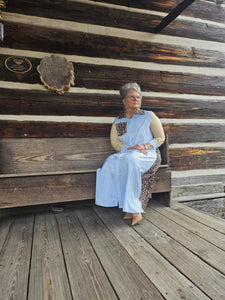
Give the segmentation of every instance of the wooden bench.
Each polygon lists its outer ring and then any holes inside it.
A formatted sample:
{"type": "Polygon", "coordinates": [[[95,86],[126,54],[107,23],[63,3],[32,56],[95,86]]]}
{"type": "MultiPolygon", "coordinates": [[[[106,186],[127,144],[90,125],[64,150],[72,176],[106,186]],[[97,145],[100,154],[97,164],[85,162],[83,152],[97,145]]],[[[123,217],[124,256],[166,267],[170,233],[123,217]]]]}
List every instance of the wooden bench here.
{"type": "MultiPolygon", "coordinates": [[[[44,138],[40,139],[34,138],[22,138],[1,139],[0,144],[0,208],[4,208],[44,204],[93,199],[95,198],[95,191],[96,169],[101,167],[106,157],[114,152],[110,143],[109,138],[44,138]]],[[[162,163],[157,173],[152,190],[153,197],[164,200],[168,206],[170,201],[171,181],[171,173],[168,166],[168,143],[167,140],[160,148],[162,159],[162,163]]]]}

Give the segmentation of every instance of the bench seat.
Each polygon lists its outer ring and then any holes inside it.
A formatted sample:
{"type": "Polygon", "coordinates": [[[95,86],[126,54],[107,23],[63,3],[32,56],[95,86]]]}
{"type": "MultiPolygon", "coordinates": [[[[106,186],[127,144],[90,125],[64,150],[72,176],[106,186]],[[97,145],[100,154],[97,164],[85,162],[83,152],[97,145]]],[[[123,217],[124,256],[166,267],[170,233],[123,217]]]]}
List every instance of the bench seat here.
{"type": "MultiPolygon", "coordinates": [[[[95,193],[96,169],[102,165],[106,157],[114,152],[108,138],[81,138],[77,139],[67,138],[27,139],[2,139],[0,142],[1,158],[0,165],[1,169],[0,180],[0,208],[4,208],[33,205],[65,202],[83,200],[94,199],[95,193]]],[[[162,159],[162,164],[156,174],[155,181],[152,188],[152,194],[157,193],[166,199],[168,206],[170,201],[171,181],[171,173],[167,164],[168,158],[168,147],[166,142],[160,148],[162,159]]]]}

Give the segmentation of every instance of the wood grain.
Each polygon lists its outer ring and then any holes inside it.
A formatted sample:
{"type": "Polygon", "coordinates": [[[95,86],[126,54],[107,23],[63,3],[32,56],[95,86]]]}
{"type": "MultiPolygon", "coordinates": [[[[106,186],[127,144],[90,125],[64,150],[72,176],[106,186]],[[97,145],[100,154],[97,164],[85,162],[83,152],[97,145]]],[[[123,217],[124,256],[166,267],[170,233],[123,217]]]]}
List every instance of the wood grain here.
{"type": "MultiPolygon", "coordinates": [[[[29,50],[32,42],[32,49],[38,51],[43,51],[48,52],[50,48],[53,53],[63,53],[66,55],[83,55],[91,57],[101,57],[127,60],[144,61],[159,63],[179,65],[187,65],[224,68],[225,62],[225,57],[224,52],[216,50],[205,50],[197,47],[161,44],[145,41],[135,41],[135,43],[126,38],[103,36],[96,34],[86,33],[78,31],[67,31],[58,29],[56,34],[56,29],[34,26],[23,24],[19,25],[14,23],[6,22],[5,26],[6,28],[7,40],[4,42],[3,47],[11,47],[11,44],[16,42],[17,49],[25,49],[29,50]],[[63,35],[63,40],[58,37],[63,35]]],[[[174,31],[177,32],[183,37],[183,27],[181,23],[174,31]]],[[[195,32],[189,23],[187,27],[191,32],[195,32]]],[[[201,32],[201,36],[203,39],[202,32],[202,28],[200,28],[201,32]]],[[[199,36],[192,37],[198,39],[199,36]]]]}
{"type": "MultiPolygon", "coordinates": [[[[223,76],[212,76],[197,74],[190,74],[188,73],[184,74],[175,72],[159,71],[155,71],[142,69],[138,69],[138,81],[137,78],[137,69],[135,73],[133,68],[122,67],[114,66],[96,65],[84,63],[75,63],[74,67],[77,87],[84,87],[90,89],[119,90],[124,83],[137,81],[141,86],[143,91],[165,92],[170,93],[182,93],[208,95],[224,95],[225,91],[225,80],[223,76]]],[[[36,69],[40,61],[40,59],[29,58],[33,66],[30,72],[23,74],[19,74],[11,72],[5,68],[3,72],[0,73],[0,80],[15,82],[31,83],[33,84],[40,83],[36,69]]],[[[6,56],[0,54],[0,60],[4,60],[6,56]]]]}
{"type": "MultiPolygon", "coordinates": [[[[206,240],[200,236],[196,234],[194,230],[190,230],[186,228],[182,224],[174,222],[170,215],[166,216],[165,212],[159,211],[156,205],[150,205],[151,214],[147,209],[149,215],[151,215],[151,220],[147,217],[149,221],[150,221],[161,230],[163,231],[181,244],[189,249],[198,256],[204,261],[216,269],[222,271],[223,274],[225,271],[225,267],[222,261],[224,261],[224,252],[219,248],[213,244],[207,239],[206,240]]],[[[183,218],[180,216],[180,220],[183,218]]]]}
{"type": "Polygon", "coordinates": [[[215,218],[212,216],[205,214],[204,215],[200,212],[180,203],[176,203],[175,205],[174,203],[174,208],[181,213],[190,217],[197,221],[202,223],[212,228],[217,231],[221,232],[221,233],[225,234],[225,224],[223,220],[218,218],[215,218]]]}
{"type": "Polygon", "coordinates": [[[127,224],[122,220],[116,210],[111,209],[109,210],[98,207],[94,208],[100,217],[131,256],[142,269],[148,277],[159,290],[166,299],[178,299],[185,298],[189,299],[193,298],[200,299],[209,299],[200,291],[182,274],[165,260],[163,258],[153,247],[142,238],[127,224]],[[146,259],[149,254],[151,257],[151,263],[150,265],[146,259]]]}
{"type": "MultiPolygon", "coordinates": [[[[164,130],[169,134],[169,138],[170,144],[178,143],[195,143],[216,142],[223,142],[225,139],[225,124],[220,124],[218,121],[218,124],[211,124],[206,120],[206,124],[170,124],[164,125],[164,130]]],[[[204,154],[203,151],[202,154],[204,154]]]]}
{"type": "MultiPolygon", "coordinates": [[[[0,88],[0,108],[1,114],[38,115],[78,116],[95,116],[114,117],[120,115],[123,111],[123,107],[121,99],[118,91],[118,95],[103,93],[94,92],[86,94],[85,92],[65,93],[62,97],[46,91],[26,89],[19,85],[17,89],[0,88]]],[[[160,118],[185,119],[224,119],[225,109],[224,100],[218,98],[203,100],[194,95],[190,98],[180,97],[175,93],[174,99],[172,96],[168,97],[152,96],[143,96],[142,103],[142,108],[148,110],[154,111],[160,118]]]]}
{"type": "MultiPolygon", "coordinates": [[[[134,11],[126,10],[113,7],[101,6],[95,4],[75,2],[69,1],[71,2],[67,5],[59,3],[55,3],[51,10],[54,14],[54,18],[58,19],[62,19],[66,21],[73,21],[91,24],[95,24],[105,26],[121,28],[140,31],[153,32],[154,28],[159,24],[164,17],[164,15],[160,16],[152,14],[147,15],[140,11],[134,11]]],[[[211,23],[208,27],[206,22],[198,22],[198,18],[208,19],[210,14],[216,23],[218,21],[213,14],[219,13],[223,21],[225,14],[223,9],[219,10],[212,5],[208,6],[213,10],[210,11],[202,5],[195,5],[195,10],[190,5],[190,9],[187,8],[184,12],[191,11],[190,15],[196,17],[196,21],[184,19],[178,19],[174,21],[160,33],[162,34],[180,36],[185,37],[219,41],[224,42],[223,30],[224,29],[211,23]],[[197,15],[196,10],[196,9],[205,11],[204,13],[197,15]]],[[[25,14],[36,15],[47,18],[52,18],[52,14],[49,12],[47,0],[40,4],[38,2],[34,5],[31,1],[26,1],[12,1],[11,5],[7,5],[7,11],[25,14]]],[[[152,10],[165,10],[166,5],[160,4],[159,2],[158,7],[151,6],[152,10]]],[[[176,5],[181,4],[177,1],[173,1],[168,7],[169,13],[176,5]]],[[[141,9],[146,9],[146,3],[142,3],[141,9]]],[[[128,6],[131,6],[135,4],[129,3],[128,6]]],[[[187,16],[190,13],[186,13],[187,16]]]]}
{"type": "Polygon", "coordinates": [[[106,275],[90,242],[75,213],[71,213],[71,212],[56,214],[60,237],[65,258],[66,265],[70,282],[73,299],[87,300],[88,299],[118,299],[106,275]]]}
{"type": "Polygon", "coordinates": [[[200,147],[192,148],[190,147],[188,148],[170,149],[170,166],[172,170],[182,170],[201,169],[205,169],[224,168],[225,165],[224,158],[225,149],[220,147],[216,148],[217,147],[200,147]]]}
{"type": "Polygon", "coordinates": [[[219,272],[215,270],[210,266],[206,264],[199,258],[178,242],[156,227],[151,223],[151,217],[152,210],[148,209],[145,215],[145,219],[150,220],[150,223],[145,221],[140,223],[141,224],[134,229],[157,250],[164,257],[173,265],[183,273],[189,279],[198,286],[212,299],[220,299],[223,297],[224,289],[224,276],[219,272]],[[148,233],[150,232],[155,232],[155,236],[148,233]],[[208,282],[212,282],[215,284],[208,284],[208,282]],[[162,242],[164,246],[162,248],[162,242]]]}
{"type": "Polygon", "coordinates": [[[63,259],[62,250],[58,234],[56,221],[53,215],[48,213],[46,214],[40,214],[36,216],[34,227],[34,236],[32,252],[29,286],[28,297],[29,300],[54,299],[60,300],[61,299],[72,299],[70,288],[63,259]]]}
{"type": "Polygon", "coordinates": [[[11,225],[12,227],[13,221],[13,217],[8,217],[6,214],[3,218],[2,215],[2,210],[0,213],[0,251],[1,253],[4,243],[5,243],[10,230],[11,225]],[[6,218],[4,217],[7,216],[6,218]]]}
{"type": "MultiPolygon", "coordinates": [[[[70,173],[66,174],[60,172],[52,175],[47,173],[33,174],[27,174],[23,176],[11,176],[0,179],[0,208],[14,207],[38,205],[41,204],[58,203],[83,200],[94,199],[95,197],[96,174],[94,170],[93,172],[79,173],[75,172],[74,174],[70,173]]],[[[168,192],[171,190],[170,181],[171,174],[163,168],[160,168],[157,173],[152,188],[152,193],[168,192]]],[[[167,199],[168,201],[168,194],[167,199]]]]}
{"type": "Polygon", "coordinates": [[[3,138],[52,138],[79,138],[86,137],[86,138],[95,136],[96,137],[109,137],[111,126],[111,124],[97,123],[93,123],[55,122],[51,122],[25,121],[6,121],[0,120],[0,124],[1,128],[0,137],[3,138]]]}
{"type": "Polygon", "coordinates": [[[101,262],[117,294],[120,299],[138,298],[149,299],[162,299],[162,297],[152,283],[145,275],[140,268],[135,267],[134,262],[123,247],[109,229],[103,224],[101,220],[87,209],[77,211],[78,217],[101,262]]]}
{"type": "Polygon", "coordinates": [[[30,262],[29,258],[31,254],[32,240],[32,234],[33,228],[32,224],[33,216],[32,214],[21,218],[18,217],[12,226],[1,252],[0,261],[0,269],[1,295],[1,299],[26,299],[27,295],[30,262]]]}
{"type": "Polygon", "coordinates": [[[5,174],[15,173],[13,174],[24,173],[28,173],[32,174],[48,172],[79,171],[93,169],[95,170],[102,165],[106,157],[115,152],[112,147],[109,138],[99,138],[80,138],[76,139],[70,138],[60,139],[62,138],[46,139],[2,139],[0,142],[2,160],[0,165],[1,173],[5,174]]]}
{"type": "MultiPolygon", "coordinates": [[[[178,224],[202,238],[208,241],[217,247],[222,250],[225,250],[224,238],[224,234],[221,233],[213,229],[209,228],[205,225],[200,223],[199,222],[194,220],[190,220],[189,216],[182,215],[178,212],[177,211],[169,212],[167,207],[163,207],[161,204],[161,206],[154,209],[162,214],[167,216],[167,218],[171,219],[178,224]]],[[[225,267],[223,264],[222,268],[224,268],[225,267]]]]}

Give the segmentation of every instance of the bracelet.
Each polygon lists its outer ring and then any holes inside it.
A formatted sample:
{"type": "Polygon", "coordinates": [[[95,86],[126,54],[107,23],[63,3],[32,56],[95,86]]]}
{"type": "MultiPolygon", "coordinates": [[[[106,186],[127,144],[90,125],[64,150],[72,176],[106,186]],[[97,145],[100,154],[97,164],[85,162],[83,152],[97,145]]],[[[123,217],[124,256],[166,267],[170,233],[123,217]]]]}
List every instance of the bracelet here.
{"type": "Polygon", "coordinates": [[[146,150],[148,150],[148,148],[146,144],[144,144],[145,151],[146,150]]]}

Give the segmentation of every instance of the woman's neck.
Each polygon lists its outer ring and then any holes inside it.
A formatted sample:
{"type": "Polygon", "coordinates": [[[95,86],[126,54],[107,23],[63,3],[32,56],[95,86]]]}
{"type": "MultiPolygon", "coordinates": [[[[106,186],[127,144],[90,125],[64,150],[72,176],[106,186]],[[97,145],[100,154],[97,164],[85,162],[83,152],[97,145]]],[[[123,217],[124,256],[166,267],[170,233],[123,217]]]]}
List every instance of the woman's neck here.
{"type": "Polygon", "coordinates": [[[134,110],[130,109],[126,111],[125,112],[125,116],[126,118],[130,118],[131,119],[134,115],[135,113],[136,115],[137,109],[132,109],[134,110]]]}

